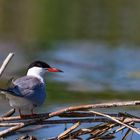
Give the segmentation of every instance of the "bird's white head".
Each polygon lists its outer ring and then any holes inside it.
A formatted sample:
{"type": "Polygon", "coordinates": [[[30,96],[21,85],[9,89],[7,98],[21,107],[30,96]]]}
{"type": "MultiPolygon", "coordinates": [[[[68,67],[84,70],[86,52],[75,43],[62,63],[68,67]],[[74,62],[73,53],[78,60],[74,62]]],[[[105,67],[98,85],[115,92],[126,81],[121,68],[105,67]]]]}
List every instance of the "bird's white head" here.
{"type": "Polygon", "coordinates": [[[38,78],[43,82],[44,82],[45,76],[47,72],[64,72],[60,70],[52,67],[46,63],[41,61],[35,61],[29,65],[27,73],[28,76],[33,76],[38,78]]]}

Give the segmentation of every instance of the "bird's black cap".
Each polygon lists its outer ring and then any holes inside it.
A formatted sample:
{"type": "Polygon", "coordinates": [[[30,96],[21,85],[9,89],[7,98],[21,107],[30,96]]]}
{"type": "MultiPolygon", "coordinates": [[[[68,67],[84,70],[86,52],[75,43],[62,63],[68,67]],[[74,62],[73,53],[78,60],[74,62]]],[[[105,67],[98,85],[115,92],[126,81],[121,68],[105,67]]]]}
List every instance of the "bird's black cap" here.
{"type": "Polygon", "coordinates": [[[35,61],[29,65],[28,68],[29,69],[33,67],[47,68],[51,68],[51,66],[46,63],[42,61],[35,61]]]}

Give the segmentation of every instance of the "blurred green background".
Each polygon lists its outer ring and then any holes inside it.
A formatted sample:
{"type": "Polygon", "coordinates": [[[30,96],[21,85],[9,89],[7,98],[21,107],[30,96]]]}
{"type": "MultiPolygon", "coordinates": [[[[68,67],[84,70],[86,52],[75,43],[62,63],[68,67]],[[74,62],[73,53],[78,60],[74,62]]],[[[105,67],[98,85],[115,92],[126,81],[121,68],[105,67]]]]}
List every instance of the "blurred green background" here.
{"type": "Polygon", "coordinates": [[[66,0],[39,0],[41,1],[35,0],[17,0],[9,1],[1,0],[0,3],[0,34],[1,40],[5,40],[14,41],[21,43],[45,42],[57,40],[83,40],[102,41],[100,40],[106,41],[110,43],[117,43],[121,41],[126,41],[134,43],[140,43],[139,39],[140,31],[139,33],[140,22],[139,13],[140,11],[139,6],[140,2],[137,0],[133,1],[129,0],[113,0],[115,1],[107,0],[109,1],[103,0],[66,0]]]}
{"type": "MultiPolygon", "coordinates": [[[[2,35],[2,37],[4,32],[4,38],[13,39],[21,41],[25,42],[44,41],[48,40],[46,41],[57,39],[74,39],[82,37],[82,38],[86,37],[86,39],[89,32],[88,30],[86,36],[85,34],[82,26],[86,27],[87,25],[85,18],[88,19],[86,14],[91,14],[91,10],[94,11],[91,6],[92,1],[87,5],[87,2],[69,1],[51,1],[45,0],[43,1],[17,1],[13,2],[7,1],[9,2],[2,1],[1,3],[2,11],[1,9],[2,17],[1,26],[3,31],[2,35]],[[83,35],[79,34],[83,32],[83,35]],[[85,7],[85,2],[87,6],[85,7]]],[[[91,18],[90,21],[92,21],[91,18]]]]}
{"type": "Polygon", "coordinates": [[[140,66],[139,60],[140,58],[140,15],[139,17],[140,9],[140,1],[138,0],[133,1],[129,0],[84,0],[16,0],[0,0],[0,61],[1,63],[9,52],[15,52],[15,56],[5,73],[1,82],[1,86],[7,86],[7,81],[12,77],[17,77],[22,75],[26,72],[25,67],[33,61],[38,59],[46,61],[51,65],[56,66],[64,71],[64,74],[48,74],[48,102],[56,101],[60,102],[64,101],[81,102],[81,97],[86,102],[100,100],[136,99],[139,95],[140,87],[140,72],[139,74],[140,66]],[[6,82],[2,81],[6,78],[6,82]]]}

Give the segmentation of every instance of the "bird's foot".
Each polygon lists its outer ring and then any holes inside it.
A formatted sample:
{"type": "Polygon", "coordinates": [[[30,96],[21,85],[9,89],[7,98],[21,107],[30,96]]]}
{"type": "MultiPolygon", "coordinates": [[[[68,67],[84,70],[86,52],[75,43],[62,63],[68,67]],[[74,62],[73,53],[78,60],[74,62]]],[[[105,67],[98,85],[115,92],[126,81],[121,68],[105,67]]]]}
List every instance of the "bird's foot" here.
{"type": "Polygon", "coordinates": [[[27,118],[34,117],[38,114],[20,114],[21,119],[22,118],[27,118]]]}
{"type": "Polygon", "coordinates": [[[32,108],[31,113],[32,114],[22,114],[21,110],[19,108],[19,113],[21,118],[29,118],[37,116],[38,115],[34,113],[32,108]]]}

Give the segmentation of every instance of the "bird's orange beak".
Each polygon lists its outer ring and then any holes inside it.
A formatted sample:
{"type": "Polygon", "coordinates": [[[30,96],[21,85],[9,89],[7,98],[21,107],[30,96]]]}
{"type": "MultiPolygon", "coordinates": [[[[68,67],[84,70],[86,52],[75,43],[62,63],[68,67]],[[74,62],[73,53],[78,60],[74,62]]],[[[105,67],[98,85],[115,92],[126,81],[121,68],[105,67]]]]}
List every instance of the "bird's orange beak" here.
{"type": "Polygon", "coordinates": [[[47,71],[50,72],[63,72],[63,71],[56,68],[47,68],[47,71]]]}

